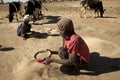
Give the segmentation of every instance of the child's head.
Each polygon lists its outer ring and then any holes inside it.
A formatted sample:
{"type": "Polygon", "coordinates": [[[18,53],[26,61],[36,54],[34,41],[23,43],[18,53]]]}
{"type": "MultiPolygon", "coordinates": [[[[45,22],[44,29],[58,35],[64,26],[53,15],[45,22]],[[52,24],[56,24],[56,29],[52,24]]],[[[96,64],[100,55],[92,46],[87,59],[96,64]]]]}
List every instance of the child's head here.
{"type": "Polygon", "coordinates": [[[61,19],[60,21],[58,21],[57,25],[59,30],[62,37],[66,39],[69,39],[72,34],[75,34],[74,30],[74,26],[72,20],[67,18],[65,18],[61,19]]]}
{"type": "Polygon", "coordinates": [[[25,15],[23,19],[24,19],[24,22],[28,22],[32,20],[31,16],[29,15],[25,15]]]}

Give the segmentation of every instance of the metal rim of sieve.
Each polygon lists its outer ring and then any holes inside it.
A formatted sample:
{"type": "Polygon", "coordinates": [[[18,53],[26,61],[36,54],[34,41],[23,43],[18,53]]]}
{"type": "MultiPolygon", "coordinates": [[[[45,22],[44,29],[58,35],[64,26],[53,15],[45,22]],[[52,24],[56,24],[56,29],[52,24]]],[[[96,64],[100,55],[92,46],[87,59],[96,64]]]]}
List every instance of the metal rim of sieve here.
{"type": "Polygon", "coordinates": [[[37,55],[41,53],[48,52],[50,52],[50,56],[49,54],[50,57],[51,53],[50,50],[43,50],[36,52],[34,56],[35,59],[37,59],[37,55]]]}

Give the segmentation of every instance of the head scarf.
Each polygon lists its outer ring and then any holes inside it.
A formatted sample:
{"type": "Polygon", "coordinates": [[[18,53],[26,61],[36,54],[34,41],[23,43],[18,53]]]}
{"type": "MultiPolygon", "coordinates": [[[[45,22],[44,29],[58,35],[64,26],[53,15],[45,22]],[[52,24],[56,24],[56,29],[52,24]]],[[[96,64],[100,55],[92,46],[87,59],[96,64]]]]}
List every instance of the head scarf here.
{"type": "Polygon", "coordinates": [[[32,19],[30,15],[25,15],[23,19],[24,19],[24,22],[31,21],[32,19]]]}
{"type": "Polygon", "coordinates": [[[74,30],[74,26],[72,20],[67,18],[63,18],[59,21],[58,22],[57,24],[58,28],[62,34],[63,38],[68,39],[70,38],[72,34],[75,34],[74,30]]]}

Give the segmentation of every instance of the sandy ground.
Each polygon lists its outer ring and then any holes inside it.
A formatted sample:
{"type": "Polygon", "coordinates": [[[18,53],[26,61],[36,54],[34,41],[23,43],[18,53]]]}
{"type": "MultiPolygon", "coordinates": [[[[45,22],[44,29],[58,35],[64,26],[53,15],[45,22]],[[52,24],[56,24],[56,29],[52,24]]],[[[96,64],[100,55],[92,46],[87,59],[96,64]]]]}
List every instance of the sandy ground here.
{"type": "MultiPolygon", "coordinates": [[[[0,4],[0,80],[97,80],[120,80],[120,27],[120,0],[103,0],[103,4],[105,9],[106,9],[104,16],[104,18],[92,18],[92,15],[89,11],[88,17],[87,19],[81,18],[80,17],[79,5],[79,1],[65,2],[61,2],[43,3],[44,7],[43,8],[44,19],[36,22],[36,24],[32,24],[32,29],[37,32],[34,34],[30,34],[30,38],[26,40],[24,40],[16,35],[16,29],[19,24],[24,20],[21,19],[18,23],[15,19],[12,23],[9,23],[8,19],[6,17],[8,13],[8,4],[0,4]],[[89,63],[88,68],[82,69],[77,72],[71,73],[66,72],[65,67],[62,65],[56,63],[52,63],[49,65],[45,65],[35,62],[33,57],[36,52],[42,50],[47,49],[58,50],[61,45],[62,47],[62,40],[61,36],[58,35],[54,36],[49,35],[48,32],[50,30],[57,30],[56,22],[62,17],[65,17],[70,18],[73,20],[75,28],[75,32],[81,36],[86,42],[88,45],[90,49],[91,55],[91,59],[89,63]],[[44,9],[47,7],[48,11],[44,9]]],[[[53,57],[58,57],[59,59],[58,55],[53,57]]]]}

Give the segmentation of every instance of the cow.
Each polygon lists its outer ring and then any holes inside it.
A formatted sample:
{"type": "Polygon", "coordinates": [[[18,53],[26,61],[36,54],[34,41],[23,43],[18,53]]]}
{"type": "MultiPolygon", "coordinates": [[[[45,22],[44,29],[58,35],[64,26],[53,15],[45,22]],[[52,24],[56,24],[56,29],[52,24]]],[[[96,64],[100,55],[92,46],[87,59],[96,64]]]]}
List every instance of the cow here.
{"type": "Polygon", "coordinates": [[[42,2],[40,1],[33,0],[29,0],[27,3],[25,14],[25,15],[28,14],[32,16],[33,16],[33,22],[34,22],[39,19],[39,17],[40,15],[42,19],[42,2]]]}
{"type": "Polygon", "coordinates": [[[94,11],[93,16],[94,19],[95,17],[96,12],[99,17],[100,14],[100,17],[104,17],[103,16],[105,9],[103,9],[103,5],[101,0],[82,0],[80,1],[81,9],[81,18],[84,13],[85,17],[84,15],[85,19],[86,17],[85,13],[86,15],[86,12],[87,8],[89,10],[93,10],[94,11]]]}
{"type": "Polygon", "coordinates": [[[9,17],[9,22],[12,22],[14,18],[14,16],[15,14],[18,22],[18,14],[20,18],[21,17],[22,18],[23,17],[21,7],[21,2],[12,2],[10,3],[9,4],[9,12],[8,19],[9,17]]]}

